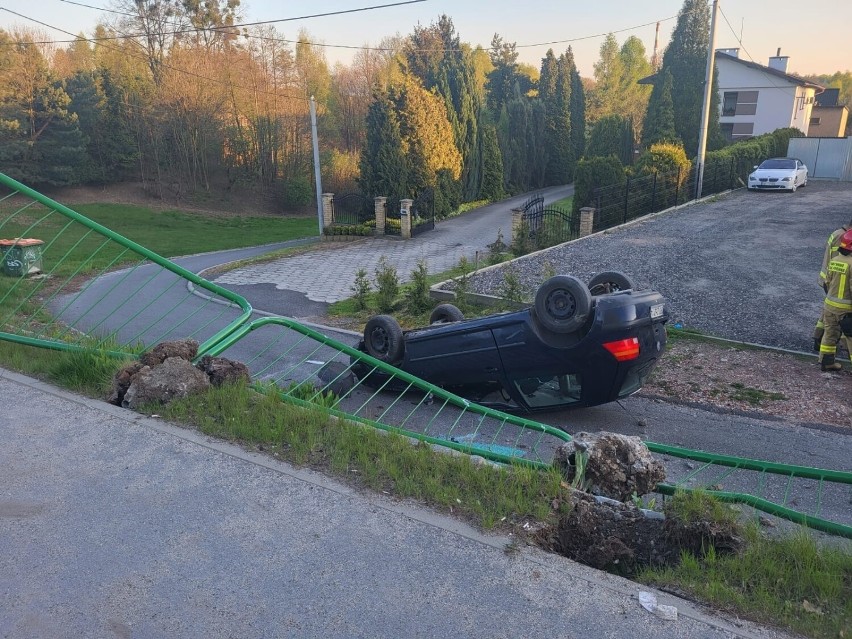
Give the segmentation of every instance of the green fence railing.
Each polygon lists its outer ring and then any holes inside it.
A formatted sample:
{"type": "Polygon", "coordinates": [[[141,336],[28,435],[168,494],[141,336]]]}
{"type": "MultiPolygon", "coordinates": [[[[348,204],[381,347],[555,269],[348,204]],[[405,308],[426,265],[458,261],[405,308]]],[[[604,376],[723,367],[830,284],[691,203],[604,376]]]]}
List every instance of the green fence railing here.
{"type": "MultiPolygon", "coordinates": [[[[296,405],[321,404],[331,415],[494,461],[548,468],[558,447],[572,438],[564,431],[542,423],[480,406],[374,359],[349,345],[285,317],[251,319],[251,307],[245,299],[212,283],[0,173],[0,185],[9,191],[0,194],[0,249],[3,259],[0,277],[0,339],[51,349],[106,349],[118,355],[132,355],[163,340],[191,337],[201,342],[199,355],[221,355],[246,363],[259,390],[277,392],[296,405]],[[20,238],[34,239],[41,243],[22,242],[20,238]]],[[[829,533],[852,538],[851,473],[745,459],[651,443],[647,446],[665,462],[671,481],[657,488],[662,495],[677,490],[705,489],[724,500],[742,504],[829,533]]]]}

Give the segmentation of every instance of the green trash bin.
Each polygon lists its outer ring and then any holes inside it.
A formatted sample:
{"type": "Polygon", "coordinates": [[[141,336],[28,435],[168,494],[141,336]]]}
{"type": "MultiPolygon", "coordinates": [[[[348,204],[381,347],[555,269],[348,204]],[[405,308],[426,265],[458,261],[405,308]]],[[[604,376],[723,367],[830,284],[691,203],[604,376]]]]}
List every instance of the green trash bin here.
{"type": "Polygon", "coordinates": [[[3,258],[3,271],[6,276],[21,277],[37,274],[42,271],[42,249],[43,241],[32,238],[17,238],[10,240],[6,239],[0,240],[0,252],[3,258]]]}

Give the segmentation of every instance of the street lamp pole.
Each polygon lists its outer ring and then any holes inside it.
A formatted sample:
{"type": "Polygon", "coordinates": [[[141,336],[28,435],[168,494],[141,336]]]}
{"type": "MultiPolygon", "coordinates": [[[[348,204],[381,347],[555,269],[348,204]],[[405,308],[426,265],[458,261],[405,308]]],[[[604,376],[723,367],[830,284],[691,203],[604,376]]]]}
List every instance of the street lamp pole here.
{"type": "Polygon", "coordinates": [[[323,214],[322,193],[321,170],[318,141],[316,104],[315,97],[311,95],[310,100],[310,114],[312,135],[313,153],[316,191],[317,208],[319,231],[321,237],[323,233],[323,214]]]}
{"type": "Polygon", "coordinates": [[[709,38],[709,50],[707,56],[701,125],[699,137],[699,146],[697,156],[695,200],[700,198],[703,186],[703,177],[705,165],[706,144],[708,132],[710,109],[712,99],[713,83],[713,70],[715,58],[715,38],[718,7],[718,0],[713,0],[713,4],[709,38]]]}

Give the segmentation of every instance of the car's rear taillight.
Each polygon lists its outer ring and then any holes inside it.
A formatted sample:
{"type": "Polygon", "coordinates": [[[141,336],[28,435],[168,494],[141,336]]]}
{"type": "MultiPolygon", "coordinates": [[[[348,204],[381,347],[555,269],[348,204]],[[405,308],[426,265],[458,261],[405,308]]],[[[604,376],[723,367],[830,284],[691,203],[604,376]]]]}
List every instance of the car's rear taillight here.
{"type": "Polygon", "coordinates": [[[640,352],[639,339],[634,337],[624,339],[605,343],[602,346],[611,353],[615,357],[617,361],[627,361],[635,359],[639,357],[640,352]]]}

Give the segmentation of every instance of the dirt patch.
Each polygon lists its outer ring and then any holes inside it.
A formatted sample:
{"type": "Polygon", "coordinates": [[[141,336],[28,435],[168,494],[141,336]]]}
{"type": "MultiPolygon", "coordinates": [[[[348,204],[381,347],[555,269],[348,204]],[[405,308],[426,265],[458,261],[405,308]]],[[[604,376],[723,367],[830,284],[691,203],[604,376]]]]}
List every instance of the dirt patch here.
{"type": "Polygon", "coordinates": [[[743,547],[743,541],[739,525],[734,521],[719,521],[709,516],[683,519],[668,508],[666,515],[644,511],[631,504],[602,499],[580,491],[572,491],[570,511],[561,517],[557,525],[545,527],[536,532],[533,541],[544,548],[595,568],[630,576],[645,567],[660,567],[676,565],[680,560],[682,551],[698,554],[712,545],[719,553],[734,553],[743,547]]]}
{"type": "Polygon", "coordinates": [[[852,430],[852,372],[847,362],[842,373],[822,373],[815,358],[787,353],[693,339],[670,339],[665,354],[639,394],[721,410],[776,417],[802,424],[824,424],[852,430]]]}

